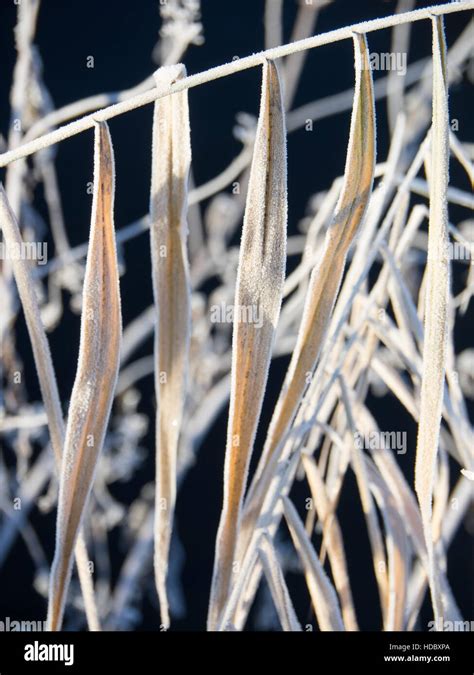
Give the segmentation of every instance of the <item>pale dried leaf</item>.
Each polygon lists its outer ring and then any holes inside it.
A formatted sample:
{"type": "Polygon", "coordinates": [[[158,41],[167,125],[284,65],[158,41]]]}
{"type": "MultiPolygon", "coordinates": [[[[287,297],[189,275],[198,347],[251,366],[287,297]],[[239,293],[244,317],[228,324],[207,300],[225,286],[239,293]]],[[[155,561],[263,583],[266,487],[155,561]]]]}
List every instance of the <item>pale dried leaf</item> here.
{"type": "Polygon", "coordinates": [[[431,143],[429,236],[426,281],[422,384],[415,470],[415,488],[419,501],[430,566],[430,587],[436,620],[443,615],[443,610],[436,567],[431,519],[434,477],[437,457],[444,392],[447,351],[449,281],[447,196],[449,149],[449,120],[446,79],[446,60],[443,23],[441,18],[433,18],[433,109],[431,143]]]}
{"type": "Polygon", "coordinates": [[[114,180],[114,157],[108,126],[104,122],[96,124],[94,151],[94,189],[89,246],[84,283],[79,356],[77,371],[68,414],[59,492],[55,555],[51,572],[48,618],[48,629],[60,630],[66,596],[71,574],[72,553],[92,485],[95,470],[106,432],[118,372],[121,334],[121,316],[119,282],[113,220],[114,180]]]}
{"type": "Polygon", "coordinates": [[[239,544],[239,550],[243,553],[248,542],[248,538],[262,506],[262,499],[271,478],[268,474],[264,476],[265,469],[273,454],[290,427],[316,364],[327,329],[342,277],[347,253],[363,219],[372,189],[375,163],[375,114],[372,78],[365,35],[354,34],[355,73],[356,79],[349,141],[345,167],[344,182],[331,225],[327,233],[321,261],[312,271],[297,339],[283,387],[273,414],[261,459],[248,496],[242,526],[242,540],[239,544]],[[257,485],[260,480],[265,481],[264,489],[257,485]]]}
{"type": "MultiPolygon", "coordinates": [[[[50,436],[57,472],[61,471],[61,461],[65,430],[61,407],[54,369],[48,341],[42,321],[32,275],[28,262],[20,256],[13,260],[13,270],[31,342],[40,388],[47,416],[50,436]]],[[[77,540],[75,552],[77,566],[89,629],[95,631],[101,630],[95,600],[92,579],[88,569],[89,558],[82,531],[77,540]]],[[[17,221],[9,203],[3,185],[0,184],[0,221],[5,242],[12,245],[21,246],[22,240],[17,221]]]]}
{"type": "Polygon", "coordinates": [[[231,393],[224,480],[224,501],[216,544],[215,563],[209,610],[208,627],[214,630],[218,624],[220,615],[229,592],[241,511],[249,464],[263,400],[271,357],[275,331],[279,316],[285,271],[287,202],[286,183],[286,137],[284,113],[277,68],[273,62],[265,62],[263,69],[262,96],[244,219],[235,298],[235,308],[255,308],[260,322],[234,321],[231,393]]]}
{"type": "MultiPolygon", "coordinates": [[[[188,259],[186,247],[187,233],[187,196],[191,154],[188,100],[187,90],[157,100],[154,108],[151,194],[150,203],[152,272],[156,315],[155,334],[155,388],[157,403],[156,438],[155,548],[154,564],[156,585],[159,597],[162,626],[167,628],[170,622],[166,586],[168,560],[176,498],[176,462],[186,389],[191,325],[188,259]]],[[[154,74],[157,87],[169,86],[186,75],[184,65],[162,67],[154,74]]]]}

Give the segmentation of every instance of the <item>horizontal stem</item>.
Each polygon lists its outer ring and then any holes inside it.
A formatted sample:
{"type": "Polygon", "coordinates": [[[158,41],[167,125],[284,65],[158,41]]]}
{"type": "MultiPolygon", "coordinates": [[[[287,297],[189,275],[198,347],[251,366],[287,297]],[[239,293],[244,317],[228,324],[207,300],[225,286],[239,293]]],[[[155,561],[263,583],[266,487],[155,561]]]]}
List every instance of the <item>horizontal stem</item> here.
{"type": "Polygon", "coordinates": [[[474,0],[467,0],[462,2],[452,2],[354,24],[295,42],[266,50],[201,72],[178,81],[166,89],[155,88],[83,117],[0,155],[0,167],[3,167],[21,158],[26,157],[38,151],[93,127],[95,121],[105,121],[145,105],[170,94],[197,86],[262,64],[265,59],[273,60],[287,56],[293,53],[352,38],[354,32],[367,33],[410,22],[429,19],[434,15],[443,15],[466,10],[474,9],[474,0]]]}

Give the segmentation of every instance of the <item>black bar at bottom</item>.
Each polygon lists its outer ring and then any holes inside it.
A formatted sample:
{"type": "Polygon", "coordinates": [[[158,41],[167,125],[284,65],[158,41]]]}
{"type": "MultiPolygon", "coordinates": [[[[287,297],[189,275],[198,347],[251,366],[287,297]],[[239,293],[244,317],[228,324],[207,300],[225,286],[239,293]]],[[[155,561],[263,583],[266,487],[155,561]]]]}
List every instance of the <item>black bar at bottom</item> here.
{"type": "Polygon", "coordinates": [[[452,673],[456,675],[473,674],[472,634],[464,632],[452,633],[380,633],[372,632],[350,633],[206,633],[158,632],[72,633],[0,632],[0,675],[20,675],[31,673],[83,673],[89,675],[98,671],[105,675],[130,670],[131,675],[154,674],[171,669],[177,673],[195,669],[223,672],[241,667],[268,671],[271,666],[278,665],[281,672],[286,665],[291,667],[291,673],[320,673],[353,672],[396,673],[452,673]]]}

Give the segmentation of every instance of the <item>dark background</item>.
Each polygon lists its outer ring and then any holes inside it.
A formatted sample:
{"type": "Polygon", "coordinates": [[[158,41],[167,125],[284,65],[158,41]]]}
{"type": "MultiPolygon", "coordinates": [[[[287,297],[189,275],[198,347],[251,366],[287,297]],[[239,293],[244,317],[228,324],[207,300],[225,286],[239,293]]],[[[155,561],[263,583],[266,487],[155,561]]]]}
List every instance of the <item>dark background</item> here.
{"type": "MultiPolygon", "coordinates": [[[[42,0],[36,37],[44,65],[45,80],[57,107],[93,94],[123,90],[140,82],[156,68],[150,56],[158,37],[159,22],[158,3],[150,0],[80,1],[65,2],[42,0]],[[95,67],[88,70],[85,58],[94,55],[95,67]]],[[[200,451],[197,463],[188,473],[177,498],[177,528],[186,552],[183,583],[187,606],[187,617],[172,623],[172,629],[204,629],[217,525],[222,501],[222,478],[227,410],[223,412],[200,451]]],[[[189,91],[194,177],[198,186],[219,173],[239,151],[241,145],[231,136],[237,112],[258,113],[261,70],[256,68],[193,89],[189,91]]],[[[312,194],[328,187],[334,178],[343,172],[350,116],[349,111],[315,123],[313,134],[300,130],[289,135],[289,232],[294,233],[312,194]]],[[[234,1],[206,0],[202,3],[205,45],[188,49],[184,59],[189,75],[263,49],[263,0],[234,1]]],[[[115,222],[117,230],[146,213],[149,199],[152,109],[150,105],[109,121],[116,157],[116,195],[115,222]]],[[[379,629],[380,619],[368,539],[355,483],[349,473],[342,494],[340,512],[357,615],[362,629],[379,629]]],[[[57,166],[68,234],[73,246],[88,239],[91,201],[85,187],[92,178],[92,130],[57,145],[57,166]]],[[[293,107],[343,90],[353,85],[353,54],[350,40],[310,51],[293,107]]],[[[0,616],[44,619],[45,602],[31,587],[33,568],[23,543],[19,538],[6,565],[0,571],[0,616]]],[[[121,280],[124,326],[152,302],[148,236],[142,235],[125,245],[126,273],[121,280]]],[[[75,374],[79,334],[79,318],[67,312],[58,328],[49,336],[63,403],[68,401],[75,374]]],[[[11,0],[0,0],[0,129],[6,137],[9,120],[9,93],[15,56],[13,34],[17,8],[11,0]]],[[[472,558],[467,529],[462,525],[449,554],[449,578],[464,618],[472,618],[472,558]]],[[[391,14],[397,5],[394,1],[344,0],[325,8],[319,15],[316,32],[323,32],[355,22],[391,14]]],[[[409,452],[397,460],[413,485],[415,425],[398,403],[383,398],[371,401],[381,428],[409,431],[409,452]]],[[[473,141],[472,112],[467,113],[467,79],[450,91],[451,115],[460,119],[461,139],[473,141]]],[[[130,484],[119,486],[116,495],[129,504],[153,476],[153,433],[145,438],[149,456],[130,484]]],[[[431,26],[428,20],[414,24],[408,62],[431,54],[431,26]]],[[[290,573],[288,581],[301,622],[313,622],[303,576],[290,573]]],[[[156,629],[158,620],[151,569],[147,577],[139,629],[156,629]]],[[[288,361],[279,358],[272,369],[261,429],[265,428],[288,361]]],[[[21,319],[18,326],[29,391],[36,401],[40,399],[25,329],[21,319]]],[[[379,161],[387,155],[386,105],[384,99],[377,104],[379,161]]],[[[54,514],[35,519],[50,560],[53,554],[54,514]]],[[[466,12],[446,17],[448,45],[452,44],[467,22],[466,12]]],[[[384,30],[368,35],[370,51],[389,51],[390,31],[384,30]]],[[[126,551],[113,532],[110,545],[114,576],[118,573],[126,551]]],[[[472,328],[465,323],[456,328],[457,351],[472,345],[472,328]]],[[[292,0],[285,0],[285,41],[289,40],[297,5],[292,0]]],[[[143,384],[144,411],[153,415],[153,385],[150,377],[143,384]]],[[[455,185],[468,189],[465,178],[453,165],[452,176],[455,185]]],[[[426,604],[420,625],[423,629],[432,617],[426,604]]],[[[135,356],[152,353],[151,339],[135,356]]],[[[300,486],[295,498],[307,496],[300,486]]],[[[455,223],[458,213],[453,208],[450,213],[455,223]]],[[[417,2],[417,8],[435,3],[417,2]]],[[[256,448],[262,447],[260,431],[256,448]]]]}

